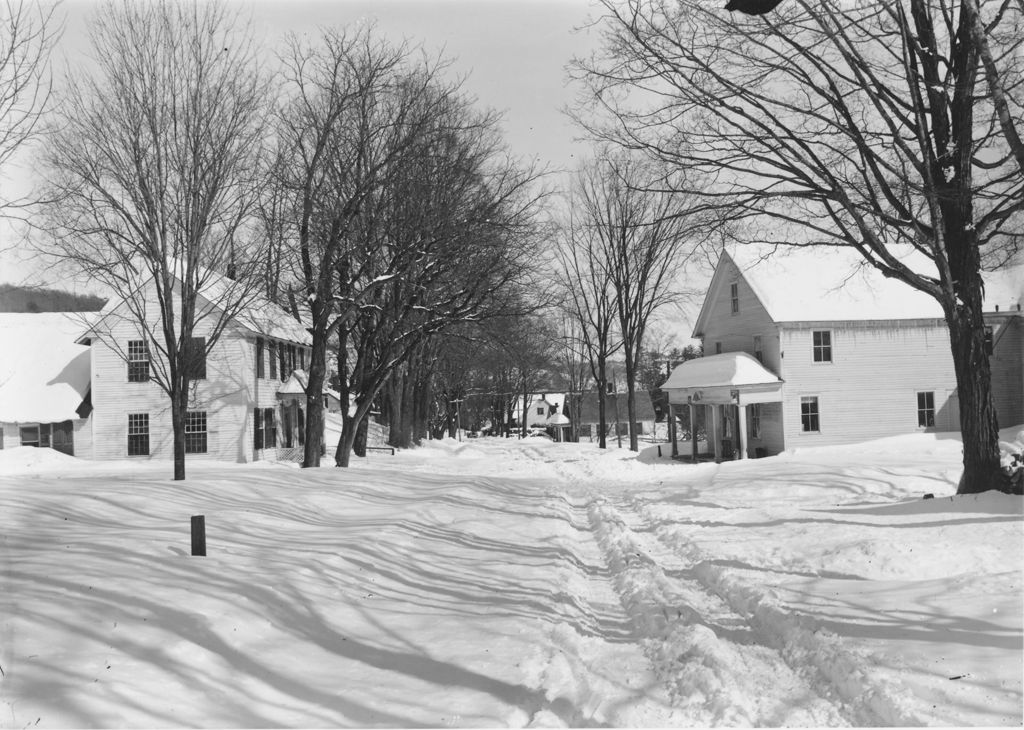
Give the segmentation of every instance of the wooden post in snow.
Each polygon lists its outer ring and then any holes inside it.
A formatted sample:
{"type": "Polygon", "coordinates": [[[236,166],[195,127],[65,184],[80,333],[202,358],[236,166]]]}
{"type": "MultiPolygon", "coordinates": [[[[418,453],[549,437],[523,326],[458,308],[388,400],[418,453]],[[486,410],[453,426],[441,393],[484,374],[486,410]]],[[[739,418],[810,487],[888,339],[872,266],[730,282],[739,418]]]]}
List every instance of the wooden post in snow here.
{"type": "Polygon", "coordinates": [[[191,546],[192,550],[191,554],[194,556],[206,556],[205,516],[201,515],[195,515],[191,517],[191,546]]]}

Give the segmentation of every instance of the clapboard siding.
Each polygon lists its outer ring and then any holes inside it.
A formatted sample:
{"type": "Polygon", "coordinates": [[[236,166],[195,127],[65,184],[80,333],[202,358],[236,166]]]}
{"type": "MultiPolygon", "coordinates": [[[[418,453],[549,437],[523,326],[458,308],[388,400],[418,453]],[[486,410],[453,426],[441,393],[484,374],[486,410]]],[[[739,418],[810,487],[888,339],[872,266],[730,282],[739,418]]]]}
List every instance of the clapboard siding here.
{"type": "Polygon", "coordinates": [[[781,332],[784,405],[784,435],[787,448],[843,444],[923,430],[918,427],[917,393],[930,391],[935,394],[936,426],[933,430],[950,430],[952,411],[948,401],[956,386],[947,330],[942,320],[893,321],[884,322],[825,323],[783,327],[781,332]],[[820,433],[802,432],[801,399],[806,396],[819,398],[820,433]],[[831,331],[832,363],[813,362],[812,333],[816,330],[831,331]]]}
{"type": "Polygon", "coordinates": [[[993,354],[990,360],[992,372],[992,386],[999,424],[1003,428],[1024,424],[1024,320],[1019,316],[987,315],[986,319],[993,328],[993,354]]]}
{"type": "MultiPolygon", "coordinates": [[[[127,456],[128,414],[148,413],[150,425],[150,458],[173,458],[173,443],[169,396],[152,380],[142,383],[128,382],[127,365],[121,353],[126,349],[128,340],[141,338],[137,325],[127,319],[109,318],[107,325],[93,342],[92,381],[94,456],[99,459],[139,458],[127,456]]],[[[191,454],[187,458],[207,458],[236,461],[252,461],[251,418],[249,405],[253,399],[254,377],[253,351],[244,330],[228,326],[214,345],[207,358],[207,377],[190,384],[189,410],[207,411],[207,453],[191,454]]],[[[200,321],[195,330],[194,336],[208,338],[212,323],[200,321]]],[[[150,355],[155,358],[160,356],[155,352],[150,355]]]]}
{"type": "Polygon", "coordinates": [[[733,263],[729,261],[716,275],[709,292],[710,300],[705,304],[706,325],[702,334],[705,355],[714,355],[718,350],[716,345],[721,344],[721,352],[745,352],[756,357],[754,336],[760,336],[762,341],[762,362],[768,370],[778,373],[780,365],[780,348],[778,327],[733,263]],[[731,283],[738,284],[739,312],[732,313],[731,283]]]}

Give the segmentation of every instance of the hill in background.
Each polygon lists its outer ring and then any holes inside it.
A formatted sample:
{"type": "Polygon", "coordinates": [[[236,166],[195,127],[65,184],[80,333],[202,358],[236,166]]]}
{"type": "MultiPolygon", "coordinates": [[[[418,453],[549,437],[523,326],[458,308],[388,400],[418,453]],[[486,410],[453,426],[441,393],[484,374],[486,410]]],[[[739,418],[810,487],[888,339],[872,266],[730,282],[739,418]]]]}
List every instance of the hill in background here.
{"type": "Polygon", "coordinates": [[[81,295],[59,290],[37,287],[29,287],[12,284],[0,284],[0,312],[63,312],[96,311],[101,309],[106,299],[92,295],[81,295]]]}

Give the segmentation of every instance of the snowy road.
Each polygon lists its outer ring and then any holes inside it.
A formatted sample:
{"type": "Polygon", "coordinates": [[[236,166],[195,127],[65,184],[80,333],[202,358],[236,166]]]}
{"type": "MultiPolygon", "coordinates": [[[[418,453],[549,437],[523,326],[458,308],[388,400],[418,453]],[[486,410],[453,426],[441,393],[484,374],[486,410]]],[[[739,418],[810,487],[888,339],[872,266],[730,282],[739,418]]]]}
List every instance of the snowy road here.
{"type": "Polygon", "coordinates": [[[269,465],[193,464],[185,484],[168,481],[166,465],[84,463],[40,449],[0,451],[0,669],[0,727],[685,726],[1020,725],[1021,719],[1021,500],[994,495],[954,502],[941,496],[952,491],[957,449],[938,442],[897,446],[891,452],[840,453],[696,467],[540,440],[435,443],[393,456],[375,454],[352,469],[301,470],[269,465]],[[188,557],[188,517],[206,514],[209,557],[188,557]],[[941,499],[921,502],[921,490],[936,492],[941,499]]]}

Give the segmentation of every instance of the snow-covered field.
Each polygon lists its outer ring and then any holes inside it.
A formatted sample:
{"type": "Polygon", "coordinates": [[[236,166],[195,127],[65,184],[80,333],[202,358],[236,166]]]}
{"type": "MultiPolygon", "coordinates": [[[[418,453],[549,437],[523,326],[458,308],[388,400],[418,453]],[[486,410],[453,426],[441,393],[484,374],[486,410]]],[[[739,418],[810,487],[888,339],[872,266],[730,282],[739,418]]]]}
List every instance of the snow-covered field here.
{"type": "MultiPolygon", "coordinates": [[[[174,483],[167,463],[87,463],[45,449],[0,450],[0,727],[270,726],[657,726],[1022,725],[1022,501],[999,493],[953,498],[961,445],[942,435],[919,436],[721,465],[672,463],[649,448],[641,454],[536,439],[443,441],[392,456],[378,451],[348,470],[190,462],[188,481],[174,483]],[[206,515],[208,557],[190,557],[189,516],[206,515]]],[[[1013,430],[1005,439],[1023,448],[1024,434],[1013,430]]]]}

